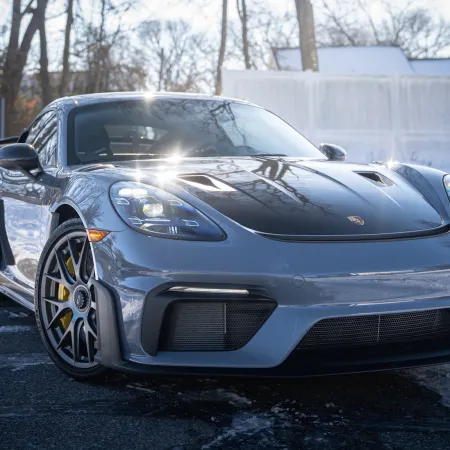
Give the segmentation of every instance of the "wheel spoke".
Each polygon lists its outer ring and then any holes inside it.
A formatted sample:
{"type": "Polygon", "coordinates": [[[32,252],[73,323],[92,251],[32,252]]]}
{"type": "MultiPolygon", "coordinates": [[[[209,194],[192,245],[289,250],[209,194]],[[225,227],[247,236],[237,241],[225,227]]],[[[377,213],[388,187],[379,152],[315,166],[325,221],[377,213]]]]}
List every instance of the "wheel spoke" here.
{"type": "Polygon", "coordinates": [[[64,342],[69,335],[72,334],[73,324],[73,322],[72,321],[63,334],[56,348],[57,350],[61,348],[64,342]]]}
{"type": "Polygon", "coordinates": [[[44,276],[49,279],[59,284],[61,284],[68,289],[71,290],[72,285],[65,282],[65,280],[60,277],[58,273],[45,273],[44,276]]]}
{"type": "Polygon", "coordinates": [[[96,341],[97,339],[97,334],[87,320],[85,320],[85,327],[87,327],[89,332],[93,337],[96,341]]]}
{"type": "Polygon", "coordinates": [[[46,302],[56,306],[58,309],[59,310],[62,306],[66,304],[66,302],[63,302],[58,300],[45,297],[42,299],[46,302]]]}
{"type": "Polygon", "coordinates": [[[74,269],[76,275],[77,277],[77,271],[79,263],[79,257],[74,241],[72,240],[68,237],[67,240],[67,244],[74,269]]]}
{"type": "Polygon", "coordinates": [[[65,287],[72,286],[75,282],[75,281],[70,274],[66,264],[61,253],[57,250],[55,250],[55,256],[60,274],[61,280],[61,285],[62,283],[65,287]]]}
{"type": "Polygon", "coordinates": [[[93,361],[93,342],[90,337],[91,333],[91,329],[86,320],[85,319],[84,324],[84,329],[86,344],[86,346],[88,361],[91,362],[93,361]]]}
{"type": "Polygon", "coordinates": [[[72,334],[71,332],[72,342],[72,353],[74,365],[77,361],[77,356],[79,360],[80,358],[80,343],[81,335],[80,331],[81,331],[82,322],[83,321],[79,320],[74,323],[74,324],[72,328],[72,334]]]}
{"type": "Polygon", "coordinates": [[[86,272],[86,264],[88,253],[90,248],[88,239],[86,238],[84,241],[80,254],[78,266],[78,273],[77,275],[79,276],[80,280],[84,281],[84,277],[86,276],[86,280],[90,278],[89,277],[86,272]]]}
{"type": "Polygon", "coordinates": [[[58,323],[62,317],[70,311],[71,311],[71,308],[67,306],[65,307],[60,307],[53,317],[49,324],[47,326],[47,330],[54,327],[54,325],[58,323]]]}
{"type": "Polygon", "coordinates": [[[93,290],[95,293],[95,288],[93,288],[94,284],[93,285],[93,281],[95,281],[95,279],[93,275],[94,270],[92,270],[91,275],[88,280],[86,284],[86,285],[88,289],[91,294],[92,297],[93,295],[93,290]]]}

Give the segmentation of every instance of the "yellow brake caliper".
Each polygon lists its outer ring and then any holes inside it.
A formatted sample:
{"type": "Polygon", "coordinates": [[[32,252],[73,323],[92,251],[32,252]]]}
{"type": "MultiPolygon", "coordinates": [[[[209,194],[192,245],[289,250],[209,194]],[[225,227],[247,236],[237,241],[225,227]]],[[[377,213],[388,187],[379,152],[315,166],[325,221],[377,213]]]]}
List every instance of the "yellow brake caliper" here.
{"type": "MultiPolygon", "coordinates": [[[[58,301],[68,301],[70,296],[69,290],[61,284],[58,284],[58,301]]],[[[68,311],[65,315],[61,317],[60,321],[64,329],[67,329],[71,321],[72,317],[72,311],[68,311]]],[[[75,277],[75,272],[72,257],[69,257],[66,263],[68,270],[72,277],[75,277]]]]}

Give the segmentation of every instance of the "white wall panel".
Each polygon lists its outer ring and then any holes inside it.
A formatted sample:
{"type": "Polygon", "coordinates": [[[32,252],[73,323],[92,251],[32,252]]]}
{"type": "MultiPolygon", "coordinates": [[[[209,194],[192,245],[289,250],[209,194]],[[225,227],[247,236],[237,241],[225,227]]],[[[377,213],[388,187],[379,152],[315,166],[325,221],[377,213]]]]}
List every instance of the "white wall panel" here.
{"type": "Polygon", "coordinates": [[[394,76],[334,76],[323,74],[272,71],[224,71],[224,95],[244,99],[258,104],[278,114],[315,143],[330,142],[340,145],[347,149],[350,161],[361,162],[391,159],[419,163],[450,171],[450,77],[394,76]]]}

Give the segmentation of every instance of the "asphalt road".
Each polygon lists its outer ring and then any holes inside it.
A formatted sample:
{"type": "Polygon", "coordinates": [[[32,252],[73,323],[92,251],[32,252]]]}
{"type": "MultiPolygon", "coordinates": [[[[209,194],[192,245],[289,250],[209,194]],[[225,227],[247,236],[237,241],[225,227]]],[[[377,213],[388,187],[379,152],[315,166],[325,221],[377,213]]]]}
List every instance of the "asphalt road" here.
{"type": "Polygon", "coordinates": [[[32,314],[4,298],[0,298],[0,449],[38,448],[75,449],[106,448],[135,449],[241,449],[265,448],[284,449],[332,449],[336,448],[379,449],[450,449],[450,366],[395,372],[284,381],[269,380],[184,377],[140,377],[120,375],[101,385],[79,383],[60,373],[44,353],[32,314]]]}

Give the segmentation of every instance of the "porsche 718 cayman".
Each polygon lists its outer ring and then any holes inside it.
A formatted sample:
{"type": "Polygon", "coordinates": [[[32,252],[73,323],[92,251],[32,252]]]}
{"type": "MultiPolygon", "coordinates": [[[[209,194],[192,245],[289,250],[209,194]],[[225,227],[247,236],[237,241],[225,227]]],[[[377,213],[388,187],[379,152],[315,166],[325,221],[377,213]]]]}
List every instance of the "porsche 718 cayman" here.
{"type": "Polygon", "coordinates": [[[110,369],[139,372],[230,373],[258,375],[306,375],[350,372],[439,363],[450,360],[450,177],[436,169],[401,163],[352,164],[345,162],[345,151],[334,145],[316,147],[272,112],[245,102],[216,97],[164,94],[150,95],[133,93],[92,95],[60,99],[48,106],[22,135],[0,142],[0,240],[1,250],[0,291],[35,311],[42,340],[56,365],[71,376],[82,380],[104,376],[110,369]]]}

